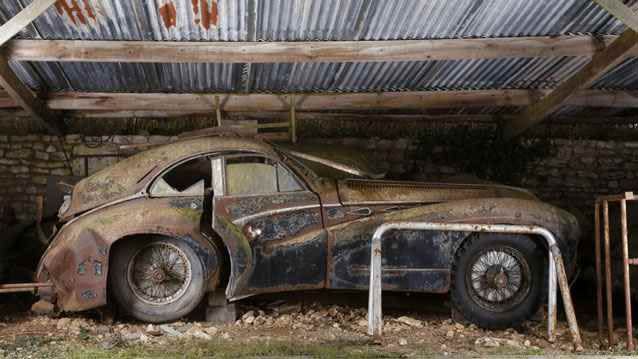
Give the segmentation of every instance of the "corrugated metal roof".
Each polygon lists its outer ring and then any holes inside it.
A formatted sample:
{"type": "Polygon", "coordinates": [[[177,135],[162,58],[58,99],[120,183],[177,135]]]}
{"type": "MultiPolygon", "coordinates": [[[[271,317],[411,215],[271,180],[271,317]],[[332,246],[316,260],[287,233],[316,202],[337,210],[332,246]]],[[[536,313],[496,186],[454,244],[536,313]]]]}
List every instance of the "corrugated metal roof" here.
{"type": "MultiPolygon", "coordinates": [[[[424,39],[533,36],[550,36],[568,34],[617,34],[624,29],[623,25],[604,10],[588,0],[248,0],[60,0],[20,35],[25,38],[111,40],[242,41],[354,40],[424,39]]],[[[510,59],[368,63],[186,64],[74,63],[12,63],[17,75],[33,88],[45,87],[51,90],[102,91],[247,92],[335,92],[531,88],[551,88],[582,67],[588,59],[563,57],[559,58],[516,58],[510,59]]],[[[595,83],[596,88],[638,89],[638,59],[629,59],[595,83]]],[[[0,24],[18,12],[32,0],[5,0],[0,3],[0,24]]],[[[627,5],[638,6],[638,0],[628,0],[627,5]]]]}

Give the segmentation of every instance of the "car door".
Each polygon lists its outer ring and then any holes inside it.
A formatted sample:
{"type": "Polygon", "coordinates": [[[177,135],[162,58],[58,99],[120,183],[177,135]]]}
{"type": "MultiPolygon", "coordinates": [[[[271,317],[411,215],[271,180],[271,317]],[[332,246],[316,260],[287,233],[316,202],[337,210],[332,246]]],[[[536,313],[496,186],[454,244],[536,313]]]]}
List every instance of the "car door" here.
{"type": "Polygon", "coordinates": [[[242,247],[232,251],[237,258],[230,258],[234,262],[227,294],[230,298],[265,292],[320,288],[324,287],[326,274],[326,233],[323,226],[319,198],[291,171],[278,160],[259,154],[236,154],[225,156],[217,166],[221,166],[224,182],[218,185],[214,198],[215,228],[233,238],[231,245],[242,247]]]}

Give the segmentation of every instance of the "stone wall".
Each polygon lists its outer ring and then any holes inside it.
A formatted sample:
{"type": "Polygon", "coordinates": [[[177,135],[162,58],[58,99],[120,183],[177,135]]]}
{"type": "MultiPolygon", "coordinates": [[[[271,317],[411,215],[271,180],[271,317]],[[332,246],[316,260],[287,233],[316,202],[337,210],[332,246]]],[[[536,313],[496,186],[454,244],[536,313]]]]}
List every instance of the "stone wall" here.
{"type": "Polygon", "coordinates": [[[36,197],[45,196],[47,189],[47,181],[49,176],[64,176],[85,177],[131,154],[133,151],[120,149],[120,145],[130,145],[152,143],[161,143],[169,141],[172,137],[164,136],[110,136],[88,137],[77,135],[68,135],[63,138],[43,135],[9,136],[0,135],[0,198],[3,204],[9,204],[14,209],[18,219],[25,221],[32,220],[36,217],[36,197]]]}
{"type": "MultiPolygon", "coordinates": [[[[46,194],[47,176],[86,176],[129,155],[131,151],[121,150],[121,145],[131,145],[151,143],[162,143],[172,139],[167,136],[114,136],[88,137],[77,135],[68,135],[62,141],[55,137],[43,135],[0,136],[0,198],[13,206],[20,220],[34,219],[36,211],[36,196],[46,194]]],[[[584,222],[584,228],[591,228],[592,211],[594,198],[598,195],[638,189],[638,142],[621,142],[585,140],[560,140],[552,140],[554,150],[552,155],[530,165],[526,172],[512,185],[518,185],[531,189],[542,199],[576,213],[584,222]]],[[[365,152],[374,161],[376,166],[386,171],[391,178],[439,181],[461,174],[453,163],[442,165],[435,158],[446,150],[437,146],[428,160],[413,160],[415,145],[408,138],[388,139],[347,137],[335,139],[328,138],[318,139],[304,138],[303,141],[327,145],[346,145],[365,152]]]]}

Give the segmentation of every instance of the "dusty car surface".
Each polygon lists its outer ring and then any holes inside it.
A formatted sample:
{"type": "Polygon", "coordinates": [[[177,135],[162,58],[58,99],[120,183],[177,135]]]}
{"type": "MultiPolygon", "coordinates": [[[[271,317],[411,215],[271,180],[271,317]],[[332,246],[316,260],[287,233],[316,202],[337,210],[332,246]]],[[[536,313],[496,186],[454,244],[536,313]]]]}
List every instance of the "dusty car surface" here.
{"type": "MultiPolygon", "coordinates": [[[[206,136],[178,141],[141,152],[78,182],[58,214],[62,224],[38,266],[37,281],[53,283],[51,289],[40,289],[39,296],[63,311],[78,311],[99,307],[112,300],[128,314],[143,321],[162,322],[178,319],[194,309],[208,291],[224,291],[229,302],[260,293],[315,289],[367,290],[369,281],[370,239],[377,226],[390,220],[541,225],[556,235],[568,267],[574,268],[579,227],[573,215],[542,202],[525,190],[505,186],[384,181],[360,178],[334,179],[318,177],[303,161],[313,161],[353,174],[366,175],[347,166],[285,150],[260,140],[228,136],[206,136]]],[[[383,239],[383,289],[392,291],[450,293],[455,307],[469,320],[483,327],[506,327],[521,323],[539,309],[547,279],[546,250],[540,238],[518,235],[409,231],[390,231],[383,239]]]]}

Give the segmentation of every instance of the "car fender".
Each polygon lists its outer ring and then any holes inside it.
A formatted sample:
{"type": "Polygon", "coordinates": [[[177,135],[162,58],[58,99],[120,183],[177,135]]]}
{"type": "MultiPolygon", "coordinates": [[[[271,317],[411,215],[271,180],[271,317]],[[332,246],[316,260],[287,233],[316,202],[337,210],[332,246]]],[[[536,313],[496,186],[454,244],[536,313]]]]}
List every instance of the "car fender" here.
{"type": "Polygon", "coordinates": [[[206,267],[215,269],[207,271],[209,288],[218,282],[220,273],[217,263],[220,257],[213,243],[203,236],[200,231],[200,223],[203,211],[203,198],[140,198],[95,211],[80,217],[64,226],[55,237],[50,247],[41,261],[37,275],[37,281],[50,281],[54,284],[58,307],[65,311],[79,311],[98,307],[107,304],[107,293],[109,258],[112,246],[119,240],[132,236],[154,234],[168,236],[187,241],[195,250],[206,267]]]}
{"type": "MultiPolygon", "coordinates": [[[[574,257],[580,231],[575,217],[568,213],[548,204],[534,200],[506,198],[485,198],[453,201],[436,204],[423,205],[390,212],[384,212],[357,220],[336,225],[329,228],[332,236],[332,261],[333,269],[330,273],[330,287],[338,289],[355,288],[366,289],[368,285],[367,272],[361,270],[368,268],[370,241],[375,230],[382,224],[392,222],[422,222],[445,223],[536,225],[546,228],[555,235],[567,266],[573,271],[574,257]],[[359,270],[353,271],[353,265],[359,266],[359,270]],[[366,252],[365,258],[361,257],[366,252]]],[[[407,291],[415,290],[414,283],[420,282],[423,290],[430,292],[445,292],[449,289],[450,275],[455,253],[470,234],[465,232],[441,232],[424,237],[417,231],[390,231],[383,237],[392,243],[399,238],[408,243],[419,240],[426,240],[425,245],[428,249],[423,252],[420,266],[437,270],[427,272],[427,278],[415,276],[413,271],[395,272],[393,279],[383,284],[385,289],[407,291]],[[426,267],[424,263],[430,263],[432,267],[426,267]]],[[[388,252],[384,252],[384,261],[399,268],[402,254],[395,248],[388,252]]],[[[419,246],[407,244],[412,251],[419,246]]],[[[410,251],[411,258],[420,255],[410,251]]]]}
{"type": "MultiPolygon", "coordinates": [[[[567,212],[549,204],[535,200],[508,198],[485,198],[454,201],[425,206],[421,206],[385,214],[380,218],[381,223],[397,221],[454,223],[483,224],[501,224],[534,225],[543,227],[553,233],[564,256],[567,260],[572,259],[575,254],[577,244],[580,237],[580,228],[578,222],[574,216],[567,212]]],[[[458,240],[452,247],[453,253],[462,244],[462,240],[458,240]]]]}

